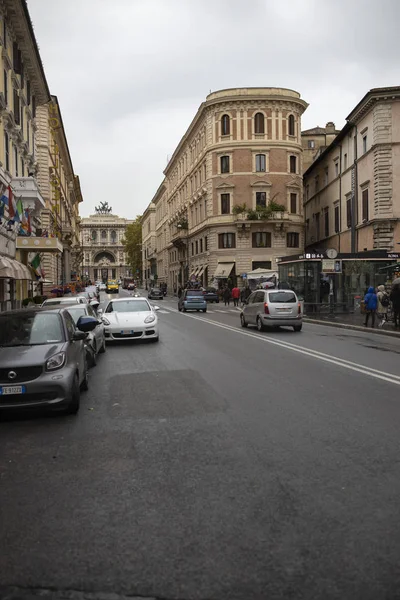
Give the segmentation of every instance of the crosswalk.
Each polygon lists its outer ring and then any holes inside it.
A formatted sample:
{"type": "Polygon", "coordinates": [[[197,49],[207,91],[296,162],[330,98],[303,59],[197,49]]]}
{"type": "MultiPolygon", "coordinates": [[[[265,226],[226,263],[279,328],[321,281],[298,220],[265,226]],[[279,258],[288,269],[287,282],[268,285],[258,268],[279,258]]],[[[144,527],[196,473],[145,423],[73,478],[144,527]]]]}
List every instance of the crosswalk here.
{"type": "MultiPolygon", "coordinates": [[[[216,308],[208,306],[207,309],[207,313],[211,313],[211,314],[215,313],[226,314],[236,314],[241,311],[241,307],[227,307],[223,309],[221,308],[216,308]]],[[[177,308],[170,307],[164,305],[158,312],[158,314],[166,314],[175,313],[179,312],[177,308]]]]}

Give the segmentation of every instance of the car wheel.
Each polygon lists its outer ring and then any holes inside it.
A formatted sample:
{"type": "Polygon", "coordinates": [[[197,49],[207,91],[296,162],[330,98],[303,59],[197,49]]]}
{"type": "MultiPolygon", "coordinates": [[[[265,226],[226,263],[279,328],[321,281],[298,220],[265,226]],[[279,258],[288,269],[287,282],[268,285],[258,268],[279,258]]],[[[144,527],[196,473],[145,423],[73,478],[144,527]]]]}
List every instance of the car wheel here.
{"type": "Polygon", "coordinates": [[[106,344],[105,337],[103,337],[103,342],[101,347],[99,351],[99,353],[105,353],[106,351],[106,344]]]}
{"type": "Polygon", "coordinates": [[[260,317],[258,315],[256,323],[258,331],[264,331],[265,328],[260,317]]]}
{"type": "Polygon", "coordinates": [[[203,309],[203,313],[206,313],[207,311],[207,309],[203,309]]]}
{"type": "Polygon", "coordinates": [[[219,303],[219,300],[216,300],[216,303],[219,303]]]}
{"type": "Polygon", "coordinates": [[[294,331],[296,332],[300,332],[302,329],[302,325],[295,325],[297,326],[293,326],[294,331]]]}
{"type": "Polygon", "coordinates": [[[247,328],[248,324],[245,319],[244,315],[242,313],[240,316],[241,325],[243,328],[247,328]]]}
{"type": "Polygon", "coordinates": [[[85,371],[84,378],[80,386],[81,391],[88,391],[89,387],[88,367],[88,366],[86,361],[85,367],[85,371]]]}
{"type": "Polygon", "coordinates": [[[178,311],[181,312],[182,310],[182,308],[178,306],[178,311]]]}
{"type": "Polygon", "coordinates": [[[80,403],[80,391],[78,374],[75,374],[73,382],[72,387],[71,399],[65,411],[67,415],[68,414],[75,414],[79,411],[80,403]]]}
{"type": "Polygon", "coordinates": [[[187,309],[184,307],[183,306],[183,310],[182,308],[183,312],[186,312],[187,309]]]}

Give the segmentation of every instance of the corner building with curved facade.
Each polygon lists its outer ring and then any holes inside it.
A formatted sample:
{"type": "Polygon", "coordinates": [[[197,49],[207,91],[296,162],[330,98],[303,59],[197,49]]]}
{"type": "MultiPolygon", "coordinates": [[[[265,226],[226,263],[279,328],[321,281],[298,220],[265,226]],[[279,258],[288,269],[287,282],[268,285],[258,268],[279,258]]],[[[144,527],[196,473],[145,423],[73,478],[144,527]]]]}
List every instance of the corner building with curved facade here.
{"type": "MultiPolygon", "coordinates": [[[[143,273],[150,272],[150,255],[153,261],[156,253],[158,281],[167,283],[171,289],[190,279],[196,279],[204,285],[229,280],[243,286],[247,273],[256,269],[277,270],[277,258],[301,252],[304,245],[304,223],[302,203],[302,167],[301,116],[308,105],[296,91],[280,88],[242,88],[223,90],[211,93],[201,105],[188,129],[177,147],[164,172],[165,177],[150,204],[155,213],[154,234],[150,237],[147,228],[144,232],[157,248],[146,248],[143,243],[143,273]],[[268,207],[280,210],[262,211],[268,207]]],[[[143,225],[148,228],[147,219],[143,225]]]]}

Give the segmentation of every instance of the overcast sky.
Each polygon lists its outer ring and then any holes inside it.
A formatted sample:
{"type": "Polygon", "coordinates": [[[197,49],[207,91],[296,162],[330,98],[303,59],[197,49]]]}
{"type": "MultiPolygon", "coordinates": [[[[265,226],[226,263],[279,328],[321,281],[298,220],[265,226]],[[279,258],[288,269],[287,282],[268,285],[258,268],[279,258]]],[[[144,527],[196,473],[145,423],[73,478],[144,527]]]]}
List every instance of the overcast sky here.
{"type": "Polygon", "coordinates": [[[75,171],[80,177],[84,201],[80,208],[82,217],[92,214],[97,203],[107,200],[113,208],[113,213],[132,218],[144,211],[162,180],[166,163],[191,121],[198,107],[208,93],[223,88],[249,86],[281,86],[297,90],[310,106],[303,115],[302,130],[334,120],[340,129],[352,108],[371,87],[400,85],[400,64],[397,40],[400,17],[400,0],[284,0],[27,0],[51,93],[58,95],[75,171]]]}

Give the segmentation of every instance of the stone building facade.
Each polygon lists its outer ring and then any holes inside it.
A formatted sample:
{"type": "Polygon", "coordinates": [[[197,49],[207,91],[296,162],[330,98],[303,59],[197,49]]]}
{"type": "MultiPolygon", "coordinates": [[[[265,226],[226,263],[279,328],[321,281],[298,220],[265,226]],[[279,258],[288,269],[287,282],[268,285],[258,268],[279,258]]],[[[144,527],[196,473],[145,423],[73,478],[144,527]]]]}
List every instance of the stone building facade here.
{"type": "Polygon", "coordinates": [[[81,270],[83,279],[92,281],[101,280],[105,282],[110,279],[121,279],[132,275],[130,267],[127,263],[127,258],[122,241],[124,240],[126,227],[134,221],[113,215],[108,208],[104,210],[98,209],[97,213],[81,220],[80,229],[82,256],[82,263],[81,270]]]}
{"type": "Polygon", "coordinates": [[[33,293],[35,277],[28,265],[30,260],[34,255],[18,235],[20,230],[20,220],[27,218],[28,211],[33,235],[40,222],[40,213],[45,204],[37,183],[38,166],[36,149],[37,121],[37,108],[50,100],[50,94],[27,6],[26,0],[1,0],[0,5],[0,41],[1,49],[0,60],[2,76],[0,86],[0,199],[11,192],[12,198],[11,207],[0,200],[1,213],[0,226],[0,310],[20,306],[22,299],[33,293]],[[19,209],[18,213],[19,217],[15,219],[16,205],[21,206],[21,200],[23,210],[19,209]]]}
{"type": "MultiPolygon", "coordinates": [[[[156,242],[158,279],[174,288],[190,279],[195,279],[205,285],[227,282],[244,284],[247,273],[255,269],[276,270],[278,257],[293,253],[293,248],[302,249],[304,241],[304,224],[302,202],[302,167],[301,116],[308,105],[296,91],[278,88],[234,88],[211,93],[202,104],[176,149],[164,172],[165,177],[151,203],[155,211],[154,231],[156,242]]],[[[146,233],[144,224],[143,239],[146,233]]]]}
{"type": "Polygon", "coordinates": [[[337,130],[333,122],[328,122],[325,127],[319,127],[319,126],[306,130],[302,131],[301,137],[303,152],[303,171],[305,172],[316,158],[329,146],[340,132],[340,130],[337,130]]]}
{"type": "Polygon", "coordinates": [[[366,252],[380,250],[391,252],[399,251],[397,244],[400,240],[400,87],[371,89],[348,116],[346,125],[330,145],[314,162],[304,174],[306,234],[306,246],[331,247],[342,253],[366,252]]]}

